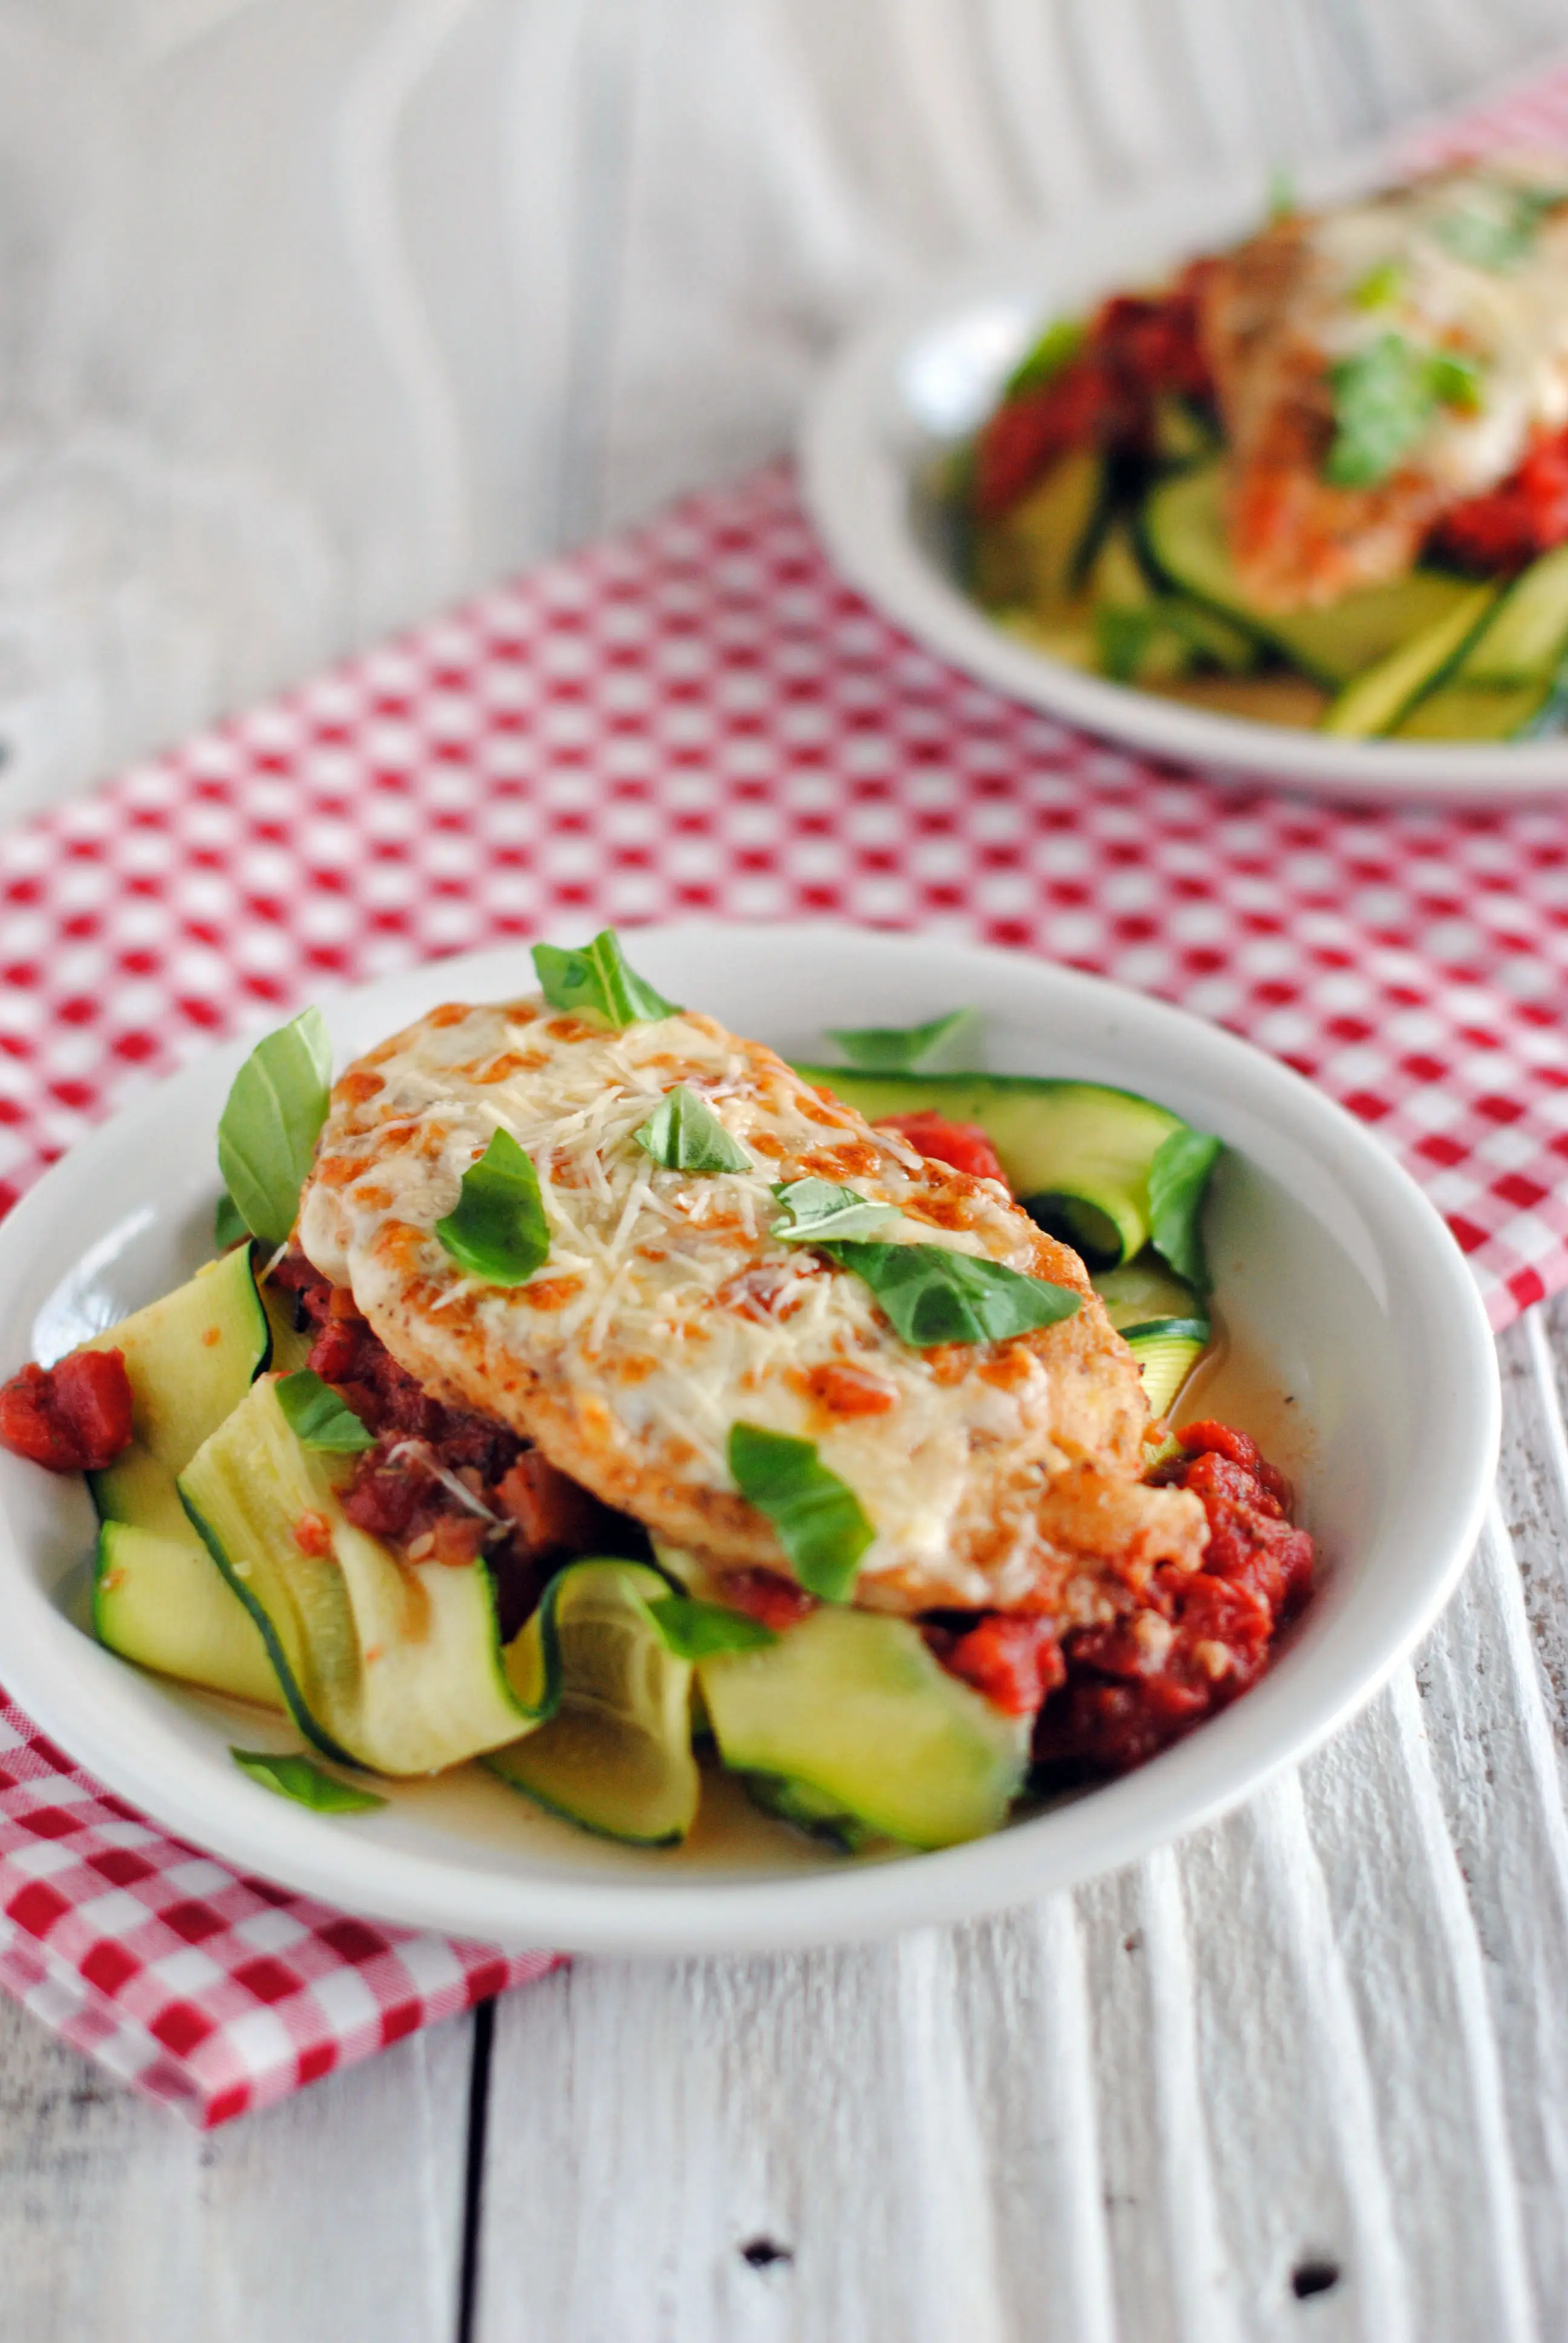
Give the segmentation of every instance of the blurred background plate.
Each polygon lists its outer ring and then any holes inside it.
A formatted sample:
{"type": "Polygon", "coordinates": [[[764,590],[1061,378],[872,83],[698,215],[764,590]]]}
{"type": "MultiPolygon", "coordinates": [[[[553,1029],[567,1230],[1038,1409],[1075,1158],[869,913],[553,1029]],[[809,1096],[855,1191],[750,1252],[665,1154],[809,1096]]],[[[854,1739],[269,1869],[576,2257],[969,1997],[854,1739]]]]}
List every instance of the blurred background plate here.
{"type": "MultiPolygon", "coordinates": [[[[837,564],[853,584],[929,647],[1004,692],[1155,758],[1188,761],[1252,781],[1280,781],[1340,798],[1475,801],[1553,795],[1568,787],[1568,738],[1491,746],[1346,739],[1211,714],[1077,670],[1013,639],[961,589],[954,534],[939,483],[944,457],[986,417],[1007,377],[1050,318],[1081,314],[1108,292],[1151,284],[1186,258],[1232,241],[1261,223],[1267,200],[1256,173],[1175,186],[1157,200],[1106,208],[910,297],[850,341],[824,378],[809,411],[800,443],[806,500],[837,564]]],[[[1382,151],[1299,176],[1301,200],[1313,203],[1378,183],[1392,167],[1382,151]]]]}

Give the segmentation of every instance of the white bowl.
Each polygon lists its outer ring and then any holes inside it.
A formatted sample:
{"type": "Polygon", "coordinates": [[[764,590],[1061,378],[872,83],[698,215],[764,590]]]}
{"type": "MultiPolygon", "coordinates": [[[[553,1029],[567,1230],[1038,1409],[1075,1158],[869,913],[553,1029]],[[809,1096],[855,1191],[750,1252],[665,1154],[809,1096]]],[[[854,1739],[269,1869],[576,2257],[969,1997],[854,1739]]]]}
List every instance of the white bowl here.
{"type": "MultiPolygon", "coordinates": [[[[236,1864],[351,1909],[503,1945],[667,1951],[759,1948],[861,1936],[1003,1906],[1124,1863],[1231,1806],[1357,1710],[1429,1624],[1468,1558],[1493,1472],[1501,1404],[1494,1352],[1474,1283],[1438,1215],[1369,1132],[1296,1075],[1219,1029],[1101,980],[1030,960],[940,941],[822,926],[728,929],[709,924],[638,930],[632,957],[656,985],[796,1054],[818,1054],[826,1025],[913,1022],[962,1002],[982,1010],[994,1069],[1096,1077],[1151,1093],[1228,1142],[1208,1220],[1220,1308],[1269,1441],[1295,1474],[1325,1562],[1322,1585],[1276,1667],[1237,1704],[1138,1772],[983,1841],[940,1853],[859,1865],[737,1819],[739,1801],[714,1798],[699,1839],[679,1852],[636,1852],[576,1833],[475,1771],[395,1790],[387,1809],[364,1818],[323,1818],[278,1799],[233,1767],[228,1745],[298,1746],[297,1732],[261,1715],[183,1693],[116,1660],[75,1624],[93,1527],[85,1490],[0,1453],[0,1681],[73,1758],[166,1826],[236,1864]]],[[[61,1351],[154,1297],[206,1257],[214,1196],[213,1131],[243,1041],[159,1087],[54,1167],[0,1230],[0,1372],[61,1351]]],[[[503,998],[533,983],[526,949],[514,946],[423,968],[323,1003],[341,1052],[355,1053],[445,998],[503,998]]]]}
{"type": "MultiPolygon", "coordinates": [[[[981,421],[1011,368],[1050,317],[1079,314],[1107,292],[1151,282],[1181,260],[1231,241],[1259,222],[1263,194],[1252,176],[1170,190],[1158,200],[1107,208],[910,297],[849,342],[830,368],[809,408],[801,439],[802,481],[809,507],[837,565],[855,586],[932,649],[1018,699],[1161,759],[1178,759],[1254,781],[1284,781],[1337,797],[1476,802],[1555,793],[1568,786],[1568,738],[1486,746],[1350,740],[1210,714],[1071,669],[1010,636],[960,589],[930,476],[938,458],[981,421]]],[[[1382,158],[1365,157],[1321,177],[1303,192],[1314,201],[1382,177],[1382,158]]]]}

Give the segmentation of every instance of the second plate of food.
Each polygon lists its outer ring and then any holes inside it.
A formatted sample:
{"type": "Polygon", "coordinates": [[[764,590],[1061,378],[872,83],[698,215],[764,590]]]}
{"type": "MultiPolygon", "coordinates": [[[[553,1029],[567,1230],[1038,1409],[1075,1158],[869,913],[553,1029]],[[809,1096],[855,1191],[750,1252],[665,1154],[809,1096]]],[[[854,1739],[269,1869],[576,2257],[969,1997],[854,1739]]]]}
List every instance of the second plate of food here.
{"type": "Polygon", "coordinates": [[[1271,225],[1256,179],[1177,188],[1153,204],[1110,208],[909,300],[842,352],[819,394],[803,436],[803,485],[831,554],[852,581],[931,648],[1013,695],[1147,753],[1340,795],[1474,801],[1553,793],[1568,785],[1563,686],[1568,639],[1568,449],[1563,331],[1568,320],[1568,158],[1519,158],[1402,186],[1382,156],[1322,179],[1271,225]]]}
{"type": "Polygon", "coordinates": [[[41,1726],[124,1797],[226,1858],[350,1907],[502,1944],[670,1950],[780,1946],[974,1915],[1119,1864],[1229,1806],[1355,1710],[1435,1614],[1478,1528],[1498,1435],[1496,1363],[1476,1290],[1447,1230],[1372,1136],[1297,1077],[1219,1030],[1091,978],[994,951],[842,930],[700,926],[451,960],[343,996],[251,1054],[239,1043],[163,1087],[51,1172],[1,1231],[0,1675],[41,1726]]]}

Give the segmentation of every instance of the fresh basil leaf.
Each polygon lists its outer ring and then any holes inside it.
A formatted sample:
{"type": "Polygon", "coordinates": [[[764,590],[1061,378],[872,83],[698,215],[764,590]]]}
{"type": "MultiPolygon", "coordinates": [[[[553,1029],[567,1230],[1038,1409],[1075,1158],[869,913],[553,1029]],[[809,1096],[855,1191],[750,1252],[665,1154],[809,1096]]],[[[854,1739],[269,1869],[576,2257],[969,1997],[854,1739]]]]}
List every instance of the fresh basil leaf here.
{"type": "Polygon", "coordinates": [[[215,1248],[220,1252],[226,1252],[240,1242],[248,1239],[250,1232],[238,1208],[226,1188],[220,1196],[215,1211],[213,1233],[215,1248]]]}
{"type": "Polygon", "coordinates": [[[1455,257],[1489,273],[1502,273],[1514,266],[1530,256],[1544,216],[1568,200],[1568,191],[1546,187],[1536,188],[1495,185],[1475,191],[1462,206],[1434,223],[1432,233],[1455,257]]]}
{"type": "Polygon", "coordinates": [[[697,1093],[682,1084],[668,1091],[649,1118],[633,1134],[636,1142],[663,1168],[694,1173],[741,1172],[752,1170],[752,1160],[697,1093]]]}
{"type": "Polygon", "coordinates": [[[1077,1312],[1081,1298],[1075,1292],[1012,1270],[1003,1263],[933,1245],[846,1242],[822,1246],[829,1257],[868,1284],[900,1340],[919,1348],[1001,1340],[1059,1322],[1077,1312]]]}
{"type": "Polygon", "coordinates": [[[948,1071],[974,1071],[972,1064],[955,1069],[950,1062],[956,1043],[968,1044],[981,1022],[978,1011],[959,1008],[924,1023],[901,1029],[828,1029],[828,1038],[836,1043],[850,1064],[863,1070],[890,1071],[909,1071],[928,1062],[939,1052],[948,1071]]]}
{"type": "Polygon", "coordinates": [[[774,1184],[772,1192],[783,1209],[771,1224],[771,1234],[782,1242],[819,1244],[832,1239],[864,1238],[885,1230],[902,1217],[897,1207],[872,1202],[850,1188],[817,1178],[805,1178],[792,1182],[774,1184]]]}
{"type": "Polygon", "coordinates": [[[593,1013],[618,1029],[640,1021],[652,1021],[681,1013],[678,1007],[636,974],[627,963],[616,931],[608,928],[584,947],[573,950],[542,943],[532,948],[533,961],[546,1001],[555,1009],[570,1013],[593,1013]]]}
{"type": "Polygon", "coordinates": [[[1324,476],[1332,485],[1351,489],[1374,486],[1387,478],[1424,433],[1435,406],[1421,354],[1402,336],[1387,332],[1363,350],[1338,362],[1329,370],[1334,402],[1335,436],[1324,465],[1324,476]]]}
{"type": "Polygon", "coordinates": [[[329,1109],[332,1046],[319,1011],[312,1007],[260,1042],[244,1063],[229,1092],[217,1131],[218,1167],[229,1195],[248,1230],[271,1249],[286,1243],[292,1231],[302,1187],[311,1166],[316,1142],[329,1109]]]}
{"type": "Polygon", "coordinates": [[[1421,350],[1398,333],[1387,332],[1364,349],[1335,364],[1329,369],[1334,401],[1335,437],[1324,464],[1324,477],[1334,486],[1355,488],[1375,486],[1388,478],[1422,437],[1440,404],[1471,407],[1479,403],[1480,373],[1473,362],[1453,352],[1421,350]]]}
{"type": "Polygon", "coordinates": [[[1406,271],[1402,262],[1392,258],[1369,270],[1355,286],[1352,297],[1356,306],[1365,311],[1390,306],[1398,298],[1405,282],[1406,271]]]}
{"type": "Polygon", "coordinates": [[[1083,346],[1087,332],[1081,321],[1062,318],[1049,325],[1007,378],[1001,393],[1003,401],[1023,396],[1046,385],[1067,367],[1083,346]]]}
{"type": "Polygon", "coordinates": [[[729,1469],[742,1495],[770,1521],[799,1584],[826,1602],[844,1602],[852,1590],[860,1557],[874,1540],[875,1532],[852,1490],[819,1459],[815,1443],[741,1422],[732,1426],[727,1449],[729,1469]]]}
{"type": "Polygon", "coordinates": [[[522,1284],[548,1258],[550,1238],[537,1172],[530,1159],[509,1131],[497,1129],[482,1157],[463,1173],[458,1202],[452,1212],[436,1223],[435,1233],[445,1250],[467,1272],[498,1286],[522,1284]]]}
{"type": "Polygon", "coordinates": [[[307,1449],[332,1453],[349,1453],[375,1447],[376,1438],[361,1420],[318,1375],[307,1367],[281,1377],[275,1389],[278,1404],[294,1435],[307,1449]]]}
{"type": "Polygon", "coordinates": [[[230,1747],[231,1759],[249,1776],[275,1793],[316,1812],[329,1814],[365,1812],[386,1805],[386,1798],[341,1781],[325,1772],[305,1755],[277,1755],[230,1747]]]}
{"type": "Polygon", "coordinates": [[[674,1594],[648,1601],[647,1607],[668,1650],[677,1658],[691,1661],[723,1653],[759,1649],[779,1640],[776,1632],[759,1620],[719,1604],[674,1594]]]}
{"type": "Polygon", "coordinates": [[[1468,410],[1478,409],[1481,398],[1481,368],[1475,361],[1454,352],[1432,353],[1428,360],[1428,377],[1434,397],[1438,403],[1468,410]]]}
{"type": "Polygon", "coordinates": [[[1151,1164],[1149,1179],[1151,1242],[1174,1272],[1201,1292],[1208,1291],[1210,1281],[1201,1232],[1201,1213],[1211,1174],[1222,1148],[1219,1138],[1183,1127],[1170,1133],[1158,1148],[1151,1164]]]}

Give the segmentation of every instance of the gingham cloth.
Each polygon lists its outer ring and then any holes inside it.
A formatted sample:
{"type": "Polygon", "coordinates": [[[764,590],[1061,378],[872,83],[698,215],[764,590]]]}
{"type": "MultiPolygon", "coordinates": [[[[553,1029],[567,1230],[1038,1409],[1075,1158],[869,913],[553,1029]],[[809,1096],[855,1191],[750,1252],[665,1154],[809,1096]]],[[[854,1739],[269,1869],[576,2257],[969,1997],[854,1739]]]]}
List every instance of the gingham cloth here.
{"type": "MultiPolygon", "coordinates": [[[[1561,1027],[1568,956],[1568,810],[1355,811],[1228,787],[1106,747],[994,695],[913,646],[834,578],[783,468],[687,503],[641,534],[554,564],[0,840],[0,1206],[133,1092],[238,1028],[276,1022],[321,989],[576,919],[582,930],[697,913],[743,922],[814,915],[978,938],[1109,974],[1219,1020],[1299,1067],[1376,1128],[1446,1213],[1499,1325],[1568,1280],[1568,1051],[1561,1027]]],[[[179,1846],[111,1797],[0,1707],[0,1984],[118,2074],[210,2125],[548,1966],[345,1918],[179,1846]]],[[[1487,136],[1568,142],[1568,75],[1489,116],[1487,136]]]]}
{"type": "Polygon", "coordinates": [[[0,1694],[0,1983],[55,2030],[118,2076],[205,2128],[280,2098],[297,2087],[558,1965],[548,1952],[518,1956],[348,1916],[225,1865],[169,1838],[79,1771],[0,1694]]]}

